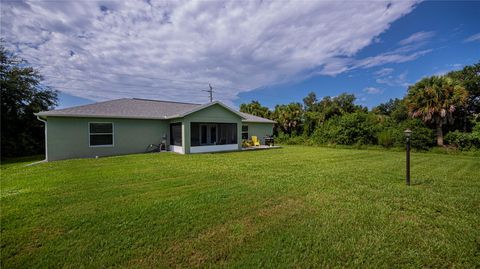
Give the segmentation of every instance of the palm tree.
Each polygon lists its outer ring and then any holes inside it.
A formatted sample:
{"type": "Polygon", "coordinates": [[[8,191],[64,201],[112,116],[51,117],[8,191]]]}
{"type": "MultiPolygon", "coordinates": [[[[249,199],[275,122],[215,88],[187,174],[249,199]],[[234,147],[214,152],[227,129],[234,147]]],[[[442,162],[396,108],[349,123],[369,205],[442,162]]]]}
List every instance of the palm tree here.
{"type": "Polygon", "coordinates": [[[277,124],[284,133],[291,134],[293,133],[298,134],[300,130],[300,126],[302,122],[302,113],[303,115],[302,105],[299,103],[291,103],[286,105],[276,105],[274,113],[274,117],[277,122],[277,124]]]}
{"type": "Polygon", "coordinates": [[[439,146],[443,146],[443,125],[454,122],[453,113],[457,108],[465,105],[468,99],[468,91],[456,80],[449,77],[441,76],[431,76],[423,79],[412,86],[409,87],[406,102],[410,116],[420,118],[427,123],[433,123],[436,129],[437,145],[439,146]]]}

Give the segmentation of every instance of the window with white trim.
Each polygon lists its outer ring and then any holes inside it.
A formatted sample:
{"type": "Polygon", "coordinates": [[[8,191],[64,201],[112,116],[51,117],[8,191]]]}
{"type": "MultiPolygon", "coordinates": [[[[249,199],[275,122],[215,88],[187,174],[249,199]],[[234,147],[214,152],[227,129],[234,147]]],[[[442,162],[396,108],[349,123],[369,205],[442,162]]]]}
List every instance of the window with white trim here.
{"type": "Polygon", "coordinates": [[[113,146],[113,123],[105,122],[93,122],[89,123],[89,145],[93,147],[98,146],[113,146]]]}
{"type": "Polygon", "coordinates": [[[248,140],[249,136],[248,135],[248,125],[242,125],[242,139],[244,140],[248,140]]]}

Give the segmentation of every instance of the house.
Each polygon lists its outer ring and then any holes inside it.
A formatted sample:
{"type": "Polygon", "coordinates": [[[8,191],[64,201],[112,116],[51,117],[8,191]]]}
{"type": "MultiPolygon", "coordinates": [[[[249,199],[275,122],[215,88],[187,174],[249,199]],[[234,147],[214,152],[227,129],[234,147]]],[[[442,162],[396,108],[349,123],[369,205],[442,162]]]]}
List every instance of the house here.
{"type": "Polygon", "coordinates": [[[159,144],[166,139],[167,149],[182,154],[241,150],[242,140],[255,136],[262,138],[273,134],[273,121],[237,111],[218,101],[205,104],[199,104],[152,100],[133,98],[120,99],[68,108],[36,113],[37,118],[45,123],[46,155],[47,161],[75,158],[118,155],[144,152],[150,144],[159,144]]]}

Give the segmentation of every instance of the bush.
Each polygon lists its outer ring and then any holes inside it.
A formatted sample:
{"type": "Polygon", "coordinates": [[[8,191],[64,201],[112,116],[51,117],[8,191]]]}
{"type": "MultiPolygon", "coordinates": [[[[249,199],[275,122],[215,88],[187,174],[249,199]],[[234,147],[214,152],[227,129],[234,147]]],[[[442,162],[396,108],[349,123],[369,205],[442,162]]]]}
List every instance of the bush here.
{"type": "Polygon", "coordinates": [[[376,134],[379,130],[378,119],[374,114],[361,112],[355,112],[330,119],[316,129],[312,137],[313,141],[318,144],[334,144],[349,145],[360,144],[358,145],[376,144],[377,140],[376,134]]]}
{"type": "Polygon", "coordinates": [[[421,120],[417,119],[410,119],[403,122],[399,125],[398,130],[396,146],[405,146],[405,139],[403,131],[408,128],[412,131],[412,135],[410,141],[412,148],[420,150],[427,150],[431,147],[435,146],[435,136],[434,131],[425,126],[425,124],[421,120]]]}
{"type": "Polygon", "coordinates": [[[472,127],[472,131],[470,134],[472,146],[473,147],[477,148],[475,149],[480,149],[480,122],[478,121],[472,123],[474,123],[473,129],[472,127]]]}
{"type": "Polygon", "coordinates": [[[470,149],[472,145],[470,135],[470,133],[466,133],[455,130],[457,131],[450,132],[444,137],[445,143],[454,146],[458,147],[458,148],[463,150],[470,149]]]}
{"type": "Polygon", "coordinates": [[[276,143],[280,144],[289,145],[307,145],[311,144],[309,139],[308,136],[302,136],[283,134],[285,133],[280,132],[275,139],[276,143]]]}
{"type": "Polygon", "coordinates": [[[315,144],[331,144],[336,143],[336,139],[337,135],[341,132],[340,127],[338,123],[339,119],[338,117],[335,117],[325,122],[321,125],[317,127],[312,135],[312,139],[315,144]]]}
{"type": "Polygon", "coordinates": [[[398,140],[400,136],[399,132],[400,131],[394,128],[387,128],[379,133],[378,134],[378,144],[384,147],[388,148],[392,147],[397,144],[398,144],[398,140]]]}
{"type": "Polygon", "coordinates": [[[479,149],[480,149],[480,123],[474,123],[475,125],[473,128],[471,133],[467,133],[458,131],[458,130],[451,132],[450,132],[446,135],[445,135],[444,139],[447,144],[455,146],[462,150],[479,149]]]}
{"type": "Polygon", "coordinates": [[[252,140],[244,139],[242,141],[242,147],[244,148],[248,147],[253,146],[253,144],[252,140]]]}

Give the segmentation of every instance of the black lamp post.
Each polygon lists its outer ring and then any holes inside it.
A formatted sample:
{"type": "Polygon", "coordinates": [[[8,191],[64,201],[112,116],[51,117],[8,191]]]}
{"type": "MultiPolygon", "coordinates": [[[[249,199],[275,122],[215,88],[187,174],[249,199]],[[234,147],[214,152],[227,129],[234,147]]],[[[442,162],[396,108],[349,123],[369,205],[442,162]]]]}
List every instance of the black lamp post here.
{"type": "Polygon", "coordinates": [[[406,183],[409,187],[410,183],[410,139],[412,132],[410,129],[406,129],[404,132],[406,139],[406,183]]]}

